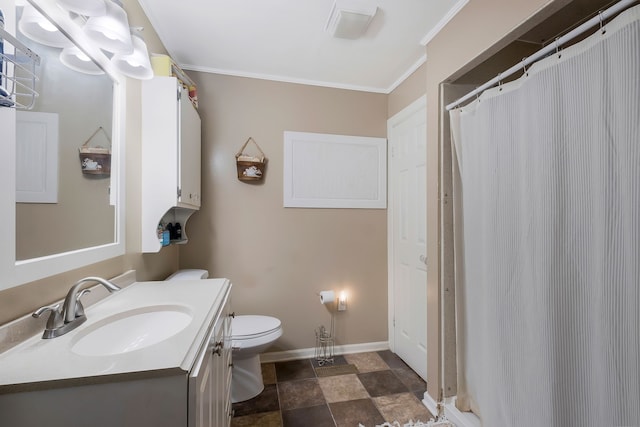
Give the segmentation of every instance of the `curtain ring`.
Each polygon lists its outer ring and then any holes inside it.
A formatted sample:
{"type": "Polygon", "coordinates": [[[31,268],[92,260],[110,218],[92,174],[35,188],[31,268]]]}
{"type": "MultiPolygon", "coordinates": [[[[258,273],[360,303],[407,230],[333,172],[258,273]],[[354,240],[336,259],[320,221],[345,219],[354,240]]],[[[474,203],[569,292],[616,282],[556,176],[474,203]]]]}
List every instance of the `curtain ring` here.
{"type": "Polygon", "coordinates": [[[560,57],[561,59],[562,55],[560,52],[559,39],[559,37],[555,39],[556,55],[557,53],[559,59],[560,57]]]}
{"type": "Polygon", "coordinates": [[[528,71],[526,67],[526,61],[527,57],[524,57],[521,62],[522,62],[523,71],[523,75],[528,77],[528,71]]]}
{"type": "Polygon", "coordinates": [[[600,27],[601,34],[603,35],[606,33],[606,29],[604,25],[603,15],[603,11],[599,11],[598,14],[599,15],[600,27]]]}

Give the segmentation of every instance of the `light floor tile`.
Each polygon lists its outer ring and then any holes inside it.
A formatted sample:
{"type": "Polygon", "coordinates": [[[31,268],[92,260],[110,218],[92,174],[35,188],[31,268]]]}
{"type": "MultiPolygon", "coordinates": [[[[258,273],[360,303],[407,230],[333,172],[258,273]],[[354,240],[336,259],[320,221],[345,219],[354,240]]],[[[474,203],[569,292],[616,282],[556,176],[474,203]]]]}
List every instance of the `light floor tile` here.
{"type": "Polygon", "coordinates": [[[265,363],[261,365],[261,366],[263,381],[264,384],[276,384],[276,375],[275,364],[273,363],[265,363]]]}
{"type": "Polygon", "coordinates": [[[411,421],[422,421],[424,424],[432,418],[431,414],[421,402],[411,393],[401,393],[398,394],[376,397],[372,399],[375,405],[385,419],[390,422],[398,421],[402,425],[411,421]]]}
{"type": "Polygon", "coordinates": [[[355,365],[360,373],[384,370],[388,370],[389,367],[384,361],[377,353],[373,352],[368,352],[364,353],[351,354],[345,355],[345,359],[351,364],[355,365]]]}
{"type": "Polygon", "coordinates": [[[365,388],[355,374],[348,374],[346,375],[318,378],[318,382],[326,400],[329,403],[368,398],[370,397],[365,388]]]}
{"type": "Polygon", "coordinates": [[[273,412],[266,412],[237,417],[232,418],[231,427],[253,427],[257,426],[264,427],[282,427],[281,415],[279,411],[273,412]]]}

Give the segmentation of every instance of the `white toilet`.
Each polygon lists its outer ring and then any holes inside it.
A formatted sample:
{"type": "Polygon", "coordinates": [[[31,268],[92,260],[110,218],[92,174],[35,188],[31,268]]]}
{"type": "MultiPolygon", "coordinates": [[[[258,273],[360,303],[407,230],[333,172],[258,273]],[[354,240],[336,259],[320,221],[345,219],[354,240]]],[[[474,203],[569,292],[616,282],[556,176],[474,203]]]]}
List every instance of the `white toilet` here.
{"type": "Polygon", "coordinates": [[[233,359],[231,399],[233,403],[248,400],[260,394],[264,388],[261,369],[260,354],[275,342],[283,334],[280,320],[274,317],[257,315],[239,315],[232,320],[232,333],[233,359]]]}
{"type": "MultiPolygon", "coordinates": [[[[257,315],[240,315],[233,318],[231,327],[232,355],[233,364],[232,371],[232,378],[231,399],[233,403],[241,402],[252,398],[260,394],[264,388],[260,360],[260,354],[278,339],[283,334],[280,320],[274,317],[257,315]]],[[[199,269],[179,270],[165,280],[195,280],[208,278],[208,271],[199,269]]]]}

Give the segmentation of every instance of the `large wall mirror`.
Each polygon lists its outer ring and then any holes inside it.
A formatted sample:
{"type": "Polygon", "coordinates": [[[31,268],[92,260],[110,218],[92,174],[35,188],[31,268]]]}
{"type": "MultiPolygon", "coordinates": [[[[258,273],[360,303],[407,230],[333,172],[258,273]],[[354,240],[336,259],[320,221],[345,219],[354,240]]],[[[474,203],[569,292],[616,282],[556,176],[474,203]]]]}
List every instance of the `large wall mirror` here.
{"type": "MultiPolygon", "coordinates": [[[[73,20],[78,18],[62,11],[53,0],[0,0],[0,9],[4,15],[5,27],[20,42],[39,56],[41,62],[36,68],[37,80],[35,88],[38,95],[29,109],[0,107],[0,128],[5,130],[0,140],[11,147],[3,156],[1,168],[10,171],[2,189],[2,217],[7,218],[4,248],[0,254],[9,274],[0,279],[0,290],[122,254],[124,250],[122,221],[123,215],[122,197],[123,183],[120,174],[122,167],[123,116],[124,84],[113,70],[106,56],[97,48],[89,43],[73,20]],[[62,48],[40,43],[38,37],[21,28],[19,22],[34,13],[44,16],[61,35],[62,44],[80,48],[91,62],[90,73],[81,72],[60,61],[62,48]],[[99,147],[111,151],[106,157],[81,156],[80,150],[99,147]]],[[[22,104],[29,104],[26,96],[22,104]]],[[[11,54],[11,45],[6,51],[11,54]]]]}

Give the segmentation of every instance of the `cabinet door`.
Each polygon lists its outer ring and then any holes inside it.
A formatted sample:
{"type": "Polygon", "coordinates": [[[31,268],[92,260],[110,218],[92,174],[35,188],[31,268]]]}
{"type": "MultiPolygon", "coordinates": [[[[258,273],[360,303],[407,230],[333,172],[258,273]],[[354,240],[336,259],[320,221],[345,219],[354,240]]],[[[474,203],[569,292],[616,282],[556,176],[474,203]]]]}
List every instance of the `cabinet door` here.
{"type": "Polygon", "coordinates": [[[230,427],[232,415],[231,398],[232,353],[231,330],[231,322],[233,315],[231,309],[230,298],[223,311],[221,334],[221,339],[224,344],[218,361],[219,365],[217,369],[219,397],[217,405],[217,419],[219,427],[230,427]]]}
{"type": "Polygon", "coordinates": [[[231,372],[231,361],[230,328],[231,320],[230,313],[229,292],[228,290],[224,302],[214,323],[213,329],[207,339],[207,344],[198,358],[189,378],[189,427],[229,427],[231,419],[230,388],[231,372]]]}
{"type": "Polygon", "coordinates": [[[213,355],[213,359],[212,363],[214,367],[213,369],[216,377],[214,386],[214,401],[212,401],[212,411],[216,427],[221,427],[225,426],[224,421],[226,406],[225,398],[224,379],[223,375],[225,362],[223,355],[225,354],[224,343],[224,329],[223,327],[225,315],[224,310],[216,326],[216,346],[217,350],[213,355]]]}
{"type": "Polygon", "coordinates": [[[179,172],[178,176],[179,196],[178,201],[196,207],[200,207],[201,189],[201,123],[197,112],[188,97],[185,89],[182,89],[179,102],[180,106],[179,129],[179,160],[178,164],[179,172]]]}
{"type": "Polygon", "coordinates": [[[215,388],[216,376],[213,354],[214,346],[214,342],[209,342],[199,364],[193,371],[189,383],[190,392],[189,403],[195,406],[189,409],[189,427],[217,427],[212,405],[213,400],[217,391],[215,388]]]}

